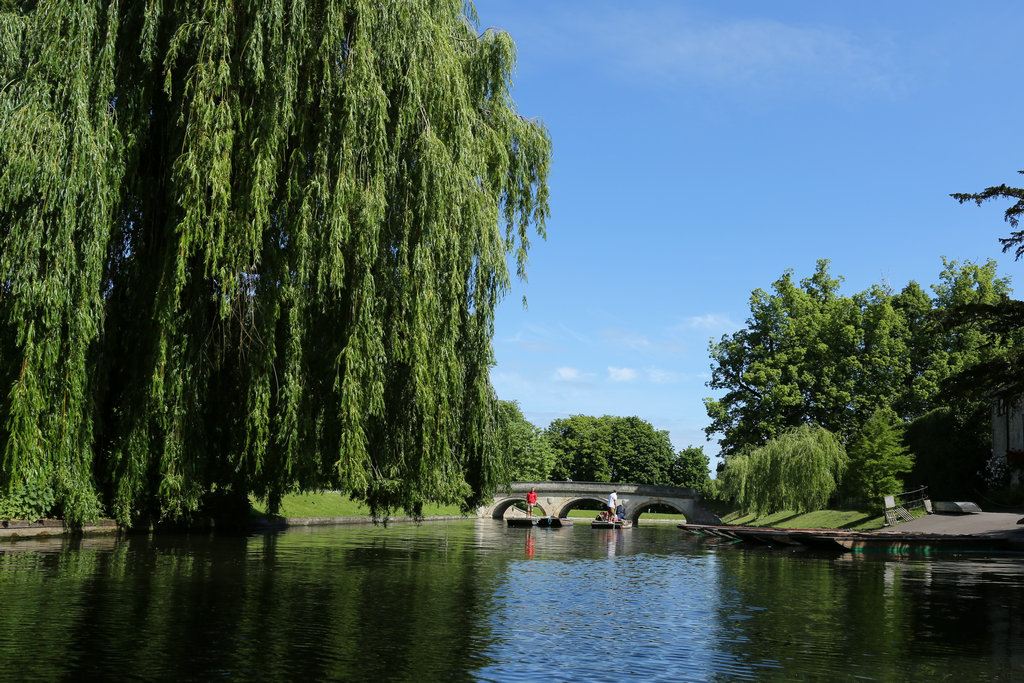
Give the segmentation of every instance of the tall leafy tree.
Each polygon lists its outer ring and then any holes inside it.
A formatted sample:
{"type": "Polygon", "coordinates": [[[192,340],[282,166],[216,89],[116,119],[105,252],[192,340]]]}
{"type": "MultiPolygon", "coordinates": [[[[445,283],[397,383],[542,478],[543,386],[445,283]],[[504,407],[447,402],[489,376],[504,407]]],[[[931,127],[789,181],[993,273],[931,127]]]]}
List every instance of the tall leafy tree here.
{"type": "Polygon", "coordinates": [[[266,3],[202,0],[193,3],[41,0],[0,4],[0,349],[0,495],[32,489],[50,492],[67,518],[80,519],[105,507],[124,522],[184,516],[220,497],[242,503],[250,492],[275,502],[288,487],[335,486],[362,496],[376,511],[434,500],[469,504],[497,478],[495,399],[488,380],[495,303],[509,287],[508,256],[523,275],[533,228],[544,234],[550,140],[543,125],[519,116],[509,93],[515,45],[502,31],[479,32],[462,0],[288,0],[266,3]]]}
{"type": "Polygon", "coordinates": [[[745,328],[711,345],[712,373],[709,387],[726,391],[721,397],[705,400],[711,423],[705,432],[720,435],[725,455],[763,444],[787,430],[805,424],[816,423],[848,440],[855,438],[878,408],[893,409],[902,420],[910,421],[945,403],[939,392],[946,379],[1000,354],[1004,348],[1022,343],[1020,335],[1001,334],[993,328],[952,325],[944,328],[934,322],[936,314],[969,303],[1001,301],[1010,292],[1008,279],[997,276],[995,261],[979,264],[946,261],[932,299],[914,282],[897,294],[880,285],[849,297],[839,294],[839,282],[828,273],[828,261],[819,261],[814,275],[795,284],[789,272],[774,284],[771,293],[756,289],[751,298],[751,315],[745,328]]]}
{"type": "MultiPolygon", "coordinates": [[[[860,353],[866,346],[862,313],[867,304],[864,300],[839,295],[840,282],[829,273],[827,260],[819,260],[814,274],[796,284],[790,271],[773,284],[771,294],[758,288],[751,296],[751,315],[745,328],[711,345],[712,376],[707,386],[727,391],[721,398],[704,400],[712,422],[705,430],[708,435],[722,434],[723,451],[728,454],[747,446],[759,446],[793,428],[813,422],[840,434],[851,431],[869,399],[862,390],[866,364],[886,371],[890,366],[887,349],[869,344],[870,354],[860,353]]],[[[875,322],[883,328],[897,324],[881,313],[875,322]]],[[[892,337],[880,332],[871,337],[886,341],[892,337]]]]}

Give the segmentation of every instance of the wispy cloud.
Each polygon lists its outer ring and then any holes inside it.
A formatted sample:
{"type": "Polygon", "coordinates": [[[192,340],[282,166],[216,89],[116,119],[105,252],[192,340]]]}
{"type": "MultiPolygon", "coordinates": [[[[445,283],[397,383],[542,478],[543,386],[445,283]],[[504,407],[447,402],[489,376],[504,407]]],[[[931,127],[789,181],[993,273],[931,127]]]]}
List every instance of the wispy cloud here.
{"type": "Polygon", "coordinates": [[[629,368],[621,368],[610,366],[608,368],[609,379],[614,382],[627,382],[636,379],[637,373],[635,369],[629,368]]]}
{"type": "Polygon", "coordinates": [[[694,329],[719,331],[717,330],[731,330],[738,329],[739,325],[733,321],[728,314],[712,313],[708,313],[703,315],[691,317],[686,320],[687,327],[694,329]]]}
{"type": "Polygon", "coordinates": [[[645,336],[632,331],[615,328],[607,328],[601,332],[602,338],[616,347],[626,348],[634,351],[653,352],[660,351],[674,353],[680,353],[686,350],[684,346],[674,342],[668,342],[660,340],[652,340],[645,336]]]}
{"type": "Polygon", "coordinates": [[[654,367],[650,367],[645,370],[647,376],[650,381],[659,384],[679,383],[687,380],[686,375],[673,371],[654,367]]]}
{"type": "Polygon", "coordinates": [[[552,327],[545,327],[526,323],[513,334],[497,340],[497,343],[511,345],[524,350],[539,353],[551,353],[588,344],[590,340],[586,336],[563,324],[559,324],[552,327]]]}
{"type": "Polygon", "coordinates": [[[578,12],[564,14],[561,41],[552,45],[552,49],[574,51],[614,61],[611,66],[634,79],[645,76],[667,85],[699,82],[716,88],[752,90],[887,91],[899,88],[901,79],[890,63],[894,47],[887,38],[868,35],[857,35],[825,25],[806,25],[769,18],[737,18],[710,11],[693,11],[667,4],[659,7],[640,4],[627,8],[603,3],[581,17],[578,12]]]}
{"type": "Polygon", "coordinates": [[[585,379],[588,376],[578,368],[564,366],[556,368],[555,372],[552,378],[555,381],[577,382],[585,379]]]}
{"type": "Polygon", "coordinates": [[[650,348],[652,345],[651,341],[646,337],[631,331],[615,328],[609,328],[600,332],[603,338],[618,346],[622,346],[634,350],[644,350],[650,348]]]}

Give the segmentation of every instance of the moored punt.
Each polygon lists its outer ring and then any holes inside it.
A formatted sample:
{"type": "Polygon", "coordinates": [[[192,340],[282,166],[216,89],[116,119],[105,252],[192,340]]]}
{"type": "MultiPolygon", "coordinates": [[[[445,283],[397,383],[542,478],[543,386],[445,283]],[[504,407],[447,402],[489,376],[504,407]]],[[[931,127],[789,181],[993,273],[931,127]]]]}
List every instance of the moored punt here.
{"type": "Polygon", "coordinates": [[[558,528],[566,526],[573,526],[573,520],[568,518],[562,518],[551,516],[539,518],[537,524],[539,527],[558,528]]]}
{"type": "Polygon", "coordinates": [[[785,529],[745,529],[741,528],[733,531],[734,536],[739,540],[760,543],[768,545],[800,545],[800,541],[791,537],[789,530],[785,529]]]}
{"type": "Polygon", "coordinates": [[[793,530],[770,527],[758,527],[731,525],[715,525],[679,524],[678,527],[690,533],[701,535],[718,537],[736,541],[744,541],[770,545],[792,545],[796,543],[788,537],[793,530]]]}
{"type": "Polygon", "coordinates": [[[534,517],[513,517],[507,519],[507,526],[517,528],[523,527],[524,528],[530,528],[538,524],[538,518],[534,517]]]}
{"type": "Polygon", "coordinates": [[[632,527],[632,520],[627,519],[625,520],[614,521],[600,520],[595,520],[591,522],[591,527],[597,529],[626,529],[632,527]]]}

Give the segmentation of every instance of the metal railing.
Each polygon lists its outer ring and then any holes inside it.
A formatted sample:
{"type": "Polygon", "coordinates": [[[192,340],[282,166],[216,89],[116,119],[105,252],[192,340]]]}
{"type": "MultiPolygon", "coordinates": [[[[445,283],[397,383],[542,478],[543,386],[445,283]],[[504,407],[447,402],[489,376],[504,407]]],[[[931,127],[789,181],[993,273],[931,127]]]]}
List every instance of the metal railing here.
{"type": "Polygon", "coordinates": [[[909,511],[917,509],[928,509],[928,486],[922,486],[920,488],[896,494],[884,496],[884,505],[885,525],[889,526],[906,521],[912,521],[916,516],[909,511]]]}

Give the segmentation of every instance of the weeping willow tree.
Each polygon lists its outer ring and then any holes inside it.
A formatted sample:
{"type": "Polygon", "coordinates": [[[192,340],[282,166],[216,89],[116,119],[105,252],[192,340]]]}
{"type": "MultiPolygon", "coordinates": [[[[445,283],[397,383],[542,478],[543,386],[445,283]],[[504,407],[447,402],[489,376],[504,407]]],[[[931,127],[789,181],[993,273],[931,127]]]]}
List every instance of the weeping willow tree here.
{"type": "Polygon", "coordinates": [[[786,432],[760,447],[745,453],[729,456],[719,477],[718,490],[721,496],[736,503],[741,509],[759,514],[769,514],[786,510],[802,513],[825,508],[830,497],[836,490],[849,463],[845,449],[837,436],[817,425],[807,424],[786,432]]]}
{"type": "Polygon", "coordinates": [[[106,511],[128,524],[189,515],[216,500],[243,500],[252,493],[275,505],[289,488],[337,487],[363,498],[377,512],[434,501],[471,505],[500,475],[500,458],[493,449],[495,401],[488,377],[495,305],[510,286],[510,264],[523,277],[531,235],[545,229],[550,141],[544,125],[519,116],[510,94],[515,44],[499,30],[478,33],[472,7],[459,0],[372,0],[0,1],[0,397],[0,498],[53,502],[54,510],[75,521],[106,511]]]}

